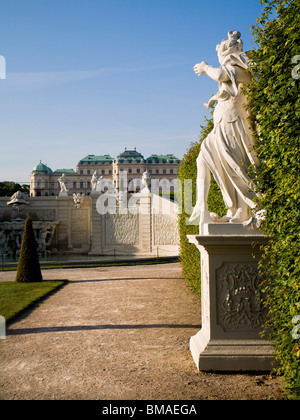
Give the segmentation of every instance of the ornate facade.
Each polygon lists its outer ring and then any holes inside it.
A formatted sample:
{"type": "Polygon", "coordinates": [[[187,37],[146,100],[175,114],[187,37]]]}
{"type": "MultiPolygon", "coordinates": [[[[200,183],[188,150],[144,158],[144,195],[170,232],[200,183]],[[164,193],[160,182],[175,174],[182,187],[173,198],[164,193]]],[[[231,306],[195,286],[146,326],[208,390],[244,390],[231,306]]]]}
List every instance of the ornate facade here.
{"type": "Polygon", "coordinates": [[[89,196],[92,190],[91,181],[93,173],[97,171],[98,175],[113,182],[114,187],[118,189],[120,179],[120,175],[126,173],[129,192],[135,192],[139,190],[143,172],[148,171],[151,175],[151,179],[165,182],[162,180],[172,181],[177,179],[180,164],[180,160],[172,154],[164,155],[152,155],[148,158],[144,158],[142,154],[135,150],[127,150],[126,147],[124,152],[118,155],[115,159],[109,155],[103,155],[99,156],[93,155],[89,155],[79,161],[75,171],[72,169],[58,169],[53,171],[46,165],[41,162],[33,168],[30,178],[30,197],[43,196],[58,196],[60,191],[60,185],[57,179],[64,174],[67,181],[68,194],[79,193],[89,196]]]}

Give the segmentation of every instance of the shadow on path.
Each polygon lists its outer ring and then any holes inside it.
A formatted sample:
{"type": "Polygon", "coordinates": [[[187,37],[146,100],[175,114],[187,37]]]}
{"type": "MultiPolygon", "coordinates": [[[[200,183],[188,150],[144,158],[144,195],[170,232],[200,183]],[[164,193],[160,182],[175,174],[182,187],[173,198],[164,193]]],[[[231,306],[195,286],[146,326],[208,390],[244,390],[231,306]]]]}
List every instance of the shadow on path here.
{"type": "Polygon", "coordinates": [[[153,277],[149,276],[147,277],[143,277],[123,278],[109,278],[99,279],[75,280],[68,280],[69,283],[85,283],[100,282],[104,282],[123,281],[131,281],[150,280],[148,281],[155,280],[160,280],[158,281],[165,280],[174,280],[174,278],[172,277],[153,277]]]}
{"type": "Polygon", "coordinates": [[[19,335],[34,334],[56,332],[82,331],[95,330],[119,330],[142,329],[163,329],[183,329],[187,328],[192,329],[198,329],[202,326],[198,325],[170,324],[156,324],[126,325],[119,325],[110,324],[106,325],[86,325],[68,326],[46,327],[29,328],[19,329],[8,329],[7,335],[19,335]]]}

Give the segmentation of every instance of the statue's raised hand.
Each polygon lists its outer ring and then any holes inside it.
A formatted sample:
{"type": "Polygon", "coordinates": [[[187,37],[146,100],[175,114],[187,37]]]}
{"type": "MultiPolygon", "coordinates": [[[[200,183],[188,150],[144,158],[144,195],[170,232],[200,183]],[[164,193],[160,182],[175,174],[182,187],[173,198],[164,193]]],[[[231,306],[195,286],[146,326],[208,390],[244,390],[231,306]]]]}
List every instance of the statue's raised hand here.
{"type": "Polygon", "coordinates": [[[202,61],[202,62],[195,65],[194,68],[195,73],[199,75],[197,76],[205,75],[206,73],[206,69],[208,65],[206,62],[202,61]]]}

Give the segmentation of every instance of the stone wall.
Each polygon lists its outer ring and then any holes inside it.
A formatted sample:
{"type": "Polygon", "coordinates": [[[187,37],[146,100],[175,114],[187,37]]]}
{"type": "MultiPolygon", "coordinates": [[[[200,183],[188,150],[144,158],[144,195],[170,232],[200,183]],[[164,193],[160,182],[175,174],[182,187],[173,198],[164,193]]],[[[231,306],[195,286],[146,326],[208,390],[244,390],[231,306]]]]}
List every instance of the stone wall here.
{"type": "Polygon", "coordinates": [[[60,251],[74,253],[88,253],[90,249],[90,216],[91,212],[90,205],[90,200],[86,199],[81,209],[76,209],[73,201],[73,197],[32,197],[28,198],[29,204],[24,210],[19,213],[12,208],[7,206],[8,198],[0,198],[0,221],[9,221],[16,218],[25,218],[28,216],[32,217],[33,221],[55,221],[59,222],[56,227],[50,250],[53,253],[60,251]]]}
{"type": "Polygon", "coordinates": [[[107,214],[101,215],[97,210],[97,205],[98,195],[91,197],[92,202],[91,241],[92,245],[90,255],[111,254],[130,254],[156,256],[178,255],[179,251],[179,239],[177,221],[176,205],[167,199],[151,194],[136,193],[129,196],[129,202],[136,204],[125,209],[118,206],[108,209],[107,214]]]}
{"type": "Polygon", "coordinates": [[[29,205],[19,213],[7,204],[9,198],[0,198],[0,223],[18,218],[24,219],[28,216],[32,217],[34,221],[47,221],[58,222],[49,251],[52,253],[61,252],[73,254],[109,255],[144,255],[151,256],[178,255],[179,249],[179,239],[177,223],[176,205],[168,200],[155,195],[138,193],[129,196],[131,202],[135,203],[134,208],[124,209],[120,212],[118,207],[112,212],[101,214],[97,211],[97,205],[98,195],[85,197],[83,203],[80,208],[76,208],[72,196],[62,197],[28,197],[29,205]]]}

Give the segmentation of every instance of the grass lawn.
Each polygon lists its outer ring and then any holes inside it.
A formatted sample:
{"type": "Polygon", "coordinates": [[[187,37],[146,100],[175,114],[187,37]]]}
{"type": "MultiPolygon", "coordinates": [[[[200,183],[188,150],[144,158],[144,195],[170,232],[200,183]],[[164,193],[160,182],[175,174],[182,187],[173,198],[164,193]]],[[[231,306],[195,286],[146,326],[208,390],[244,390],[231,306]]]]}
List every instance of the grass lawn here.
{"type": "Polygon", "coordinates": [[[30,307],[35,303],[63,285],[68,281],[66,280],[57,280],[53,281],[45,281],[33,283],[2,282],[0,282],[0,315],[4,316],[6,322],[13,319],[17,315],[25,309],[30,307]]]}

